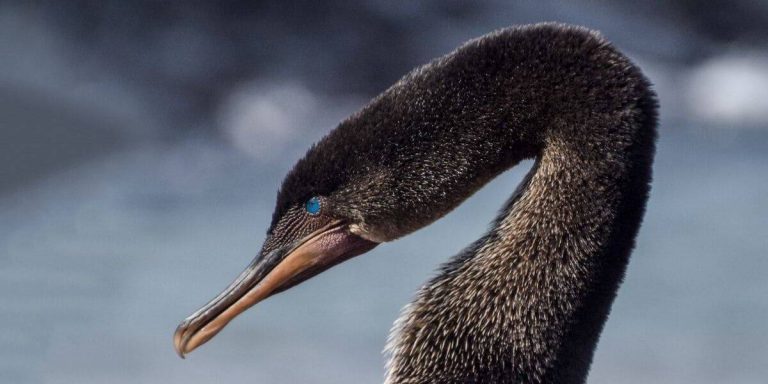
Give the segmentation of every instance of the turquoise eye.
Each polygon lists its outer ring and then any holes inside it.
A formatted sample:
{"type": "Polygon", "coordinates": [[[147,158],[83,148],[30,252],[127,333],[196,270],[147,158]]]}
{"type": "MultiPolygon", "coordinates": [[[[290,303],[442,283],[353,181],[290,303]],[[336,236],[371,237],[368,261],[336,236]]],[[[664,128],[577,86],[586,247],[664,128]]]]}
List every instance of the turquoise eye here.
{"type": "Polygon", "coordinates": [[[305,207],[306,212],[311,215],[316,215],[320,213],[321,209],[321,202],[319,197],[312,197],[306,202],[305,207]]]}

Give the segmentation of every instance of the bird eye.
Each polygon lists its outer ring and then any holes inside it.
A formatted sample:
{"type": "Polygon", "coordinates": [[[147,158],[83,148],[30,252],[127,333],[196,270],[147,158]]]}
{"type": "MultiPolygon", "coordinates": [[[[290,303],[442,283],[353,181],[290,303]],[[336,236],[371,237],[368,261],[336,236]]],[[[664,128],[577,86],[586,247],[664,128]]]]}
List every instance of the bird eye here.
{"type": "Polygon", "coordinates": [[[312,197],[306,202],[305,207],[306,212],[311,215],[316,215],[320,213],[321,209],[321,202],[319,197],[312,197]]]}

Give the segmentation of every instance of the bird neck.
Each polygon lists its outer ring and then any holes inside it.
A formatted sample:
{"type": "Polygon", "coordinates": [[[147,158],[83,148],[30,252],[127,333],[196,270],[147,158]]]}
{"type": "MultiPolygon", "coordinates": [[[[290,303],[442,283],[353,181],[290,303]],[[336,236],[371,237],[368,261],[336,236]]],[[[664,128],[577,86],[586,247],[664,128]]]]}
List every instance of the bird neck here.
{"type": "Polygon", "coordinates": [[[443,266],[441,273],[421,289],[415,301],[407,306],[395,326],[387,348],[390,354],[387,383],[455,382],[534,383],[581,383],[585,381],[597,341],[624,273],[642,217],[649,190],[655,135],[655,102],[650,94],[639,99],[633,107],[644,113],[612,112],[612,118],[564,120],[537,144],[535,164],[518,189],[512,196],[487,234],[443,266]]]}
{"type": "MultiPolygon", "coordinates": [[[[390,357],[386,383],[460,382],[465,383],[580,383],[585,381],[595,347],[626,267],[647,201],[654,148],[656,117],[655,97],[644,77],[627,59],[596,37],[575,31],[543,28],[506,32],[470,45],[414,74],[389,96],[424,102],[411,104],[415,112],[398,114],[399,119],[411,122],[440,141],[429,148],[451,148],[443,153],[424,152],[442,161],[413,161],[433,168],[415,170],[413,174],[450,174],[434,180],[460,180],[440,184],[438,196],[456,197],[444,205],[453,207],[499,173],[527,157],[535,157],[535,164],[494,222],[493,229],[443,266],[440,273],[422,288],[397,321],[386,349],[390,357]],[[417,108],[456,114],[432,124],[416,124],[426,117],[440,114],[423,112],[417,108]],[[440,104],[461,106],[457,112],[440,104]],[[441,90],[421,95],[424,89],[441,90]]],[[[402,178],[409,178],[408,167],[402,178]]]]}
{"type": "Polygon", "coordinates": [[[623,275],[642,215],[649,187],[653,135],[650,130],[644,137],[638,137],[597,153],[583,152],[585,143],[551,141],[538,155],[535,164],[519,188],[512,196],[488,233],[444,266],[440,274],[424,287],[398,320],[388,350],[391,355],[388,383],[432,382],[443,380],[450,382],[579,383],[585,380],[596,343],[623,275]],[[606,161],[618,154],[614,161],[606,161]]]}

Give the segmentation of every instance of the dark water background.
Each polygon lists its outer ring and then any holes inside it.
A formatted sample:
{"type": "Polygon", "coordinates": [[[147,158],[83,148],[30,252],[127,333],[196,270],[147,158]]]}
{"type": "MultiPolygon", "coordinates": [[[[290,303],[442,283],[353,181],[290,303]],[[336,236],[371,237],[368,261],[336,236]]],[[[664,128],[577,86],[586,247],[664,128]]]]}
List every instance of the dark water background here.
{"type": "Polygon", "coordinates": [[[508,25],[553,20],[585,25],[599,30],[641,65],[660,93],[662,120],[652,196],[631,265],[596,353],[590,383],[764,383],[768,373],[768,150],[768,4],[764,2],[622,2],[407,2],[285,2],[189,6],[166,2],[0,2],[0,383],[192,383],[201,382],[320,383],[381,382],[384,362],[381,352],[390,327],[400,309],[440,263],[478,237],[528,169],[530,162],[502,175],[443,220],[397,242],[381,246],[245,313],[211,342],[182,361],[172,352],[171,335],[178,322],[229,283],[260,247],[282,176],[311,143],[411,68],[447,52],[465,40],[508,25]]]}

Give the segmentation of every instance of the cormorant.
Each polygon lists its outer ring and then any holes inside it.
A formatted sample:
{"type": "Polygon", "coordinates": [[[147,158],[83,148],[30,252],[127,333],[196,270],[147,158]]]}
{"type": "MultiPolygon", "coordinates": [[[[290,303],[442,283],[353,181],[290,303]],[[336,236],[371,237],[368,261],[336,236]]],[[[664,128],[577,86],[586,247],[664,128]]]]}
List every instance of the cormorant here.
{"type": "Polygon", "coordinates": [[[287,175],[279,191],[273,217],[261,253],[230,287],[179,325],[174,337],[175,348],[182,357],[210,339],[238,314],[269,296],[292,287],[338,263],[417,230],[444,216],[494,177],[526,158],[536,159],[534,165],[486,234],[442,266],[439,274],[422,287],[395,324],[387,349],[389,356],[386,383],[584,383],[598,338],[626,269],[649,193],[657,123],[657,101],[648,81],[631,61],[595,32],[579,27],[547,23],[503,29],[468,42],[453,52],[412,71],[313,146],[287,175]]]}

